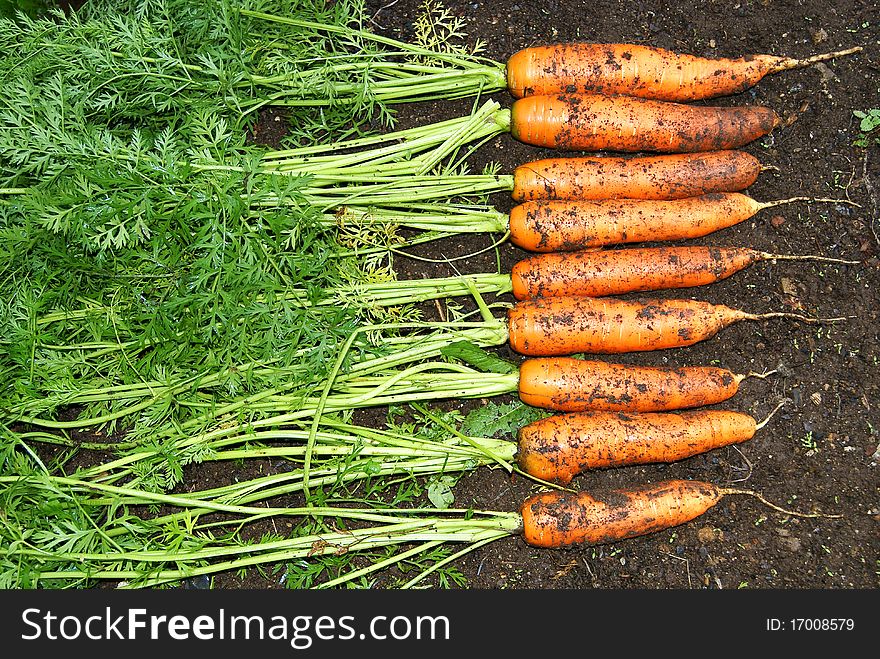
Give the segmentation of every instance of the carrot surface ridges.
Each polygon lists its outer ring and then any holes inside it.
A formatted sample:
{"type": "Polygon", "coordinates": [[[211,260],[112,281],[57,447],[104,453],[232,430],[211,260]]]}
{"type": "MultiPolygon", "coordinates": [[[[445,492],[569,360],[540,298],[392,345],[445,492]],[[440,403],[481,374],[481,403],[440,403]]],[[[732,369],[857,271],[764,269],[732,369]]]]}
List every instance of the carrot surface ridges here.
{"type": "Polygon", "coordinates": [[[770,253],[746,248],[694,246],[651,247],[595,251],[600,248],[574,252],[541,253],[525,258],[511,268],[510,287],[515,299],[522,300],[543,297],[576,296],[602,297],[640,291],[693,287],[715,283],[759,261],[777,260],[788,261],[813,261],[854,265],[860,262],[818,255],[791,255],[770,253]]]}
{"type": "Polygon", "coordinates": [[[531,96],[514,101],[511,110],[511,135],[520,141],[532,145],[563,150],[651,151],[673,153],[737,149],[768,133],[779,124],[779,117],[772,109],[761,106],[696,106],[624,96],[607,96],[599,94],[531,96]]]}
{"type": "Polygon", "coordinates": [[[728,445],[745,441],[753,437],[757,425],[753,417],[738,412],[718,410],[695,410],[673,413],[585,412],[550,416],[525,425],[518,432],[517,462],[525,472],[543,480],[567,484],[576,475],[585,470],[629,465],[676,461],[728,445]]]}
{"type": "Polygon", "coordinates": [[[710,284],[730,276],[764,257],[764,253],[755,250],[730,247],[675,247],[637,248],[613,250],[539,254],[519,261],[511,270],[512,293],[518,300],[531,299],[540,297],[585,296],[597,297],[643,291],[700,286],[710,284]]]}
{"type": "Polygon", "coordinates": [[[611,298],[572,297],[571,296],[518,301],[508,312],[509,343],[514,350],[524,355],[537,356],[569,355],[577,353],[617,353],[654,350],[687,346],[712,337],[723,328],[737,321],[756,317],[743,311],[698,300],[682,299],[655,299],[623,300],[611,298]]]}
{"type": "Polygon", "coordinates": [[[665,367],[630,365],[564,357],[526,359],[520,366],[518,392],[520,399],[528,405],[557,411],[576,412],[591,410],[642,412],[654,412],[676,410],[714,404],[728,399],[735,395],[743,377],[723,368],[708,366],[665,367]]]}
{"type": "Polygon", "coordinates": [[[561,547],[574,544],[601,544],[647,534],[680,525],[703,514],[723,498],[724,493],[712,484],[699,481],[669,480],[654,484],[626,489],[573,493],[562,491],[545,492],[528,498],[521,507],[524,539],[528,544],[538,547],[561,547]]]}
{"type": "Polygon", "coordinates": [[[739,58],[705,58],[655,47],[633,44],[566,43],[528,48],[515,53],[506,63],[508,89],[514,97],[579,92],[629,95],[671,101],[687,101],[736,94],[756,85],[765,75],[860,51],[859,47],[833,53],[828,53],[801,60],[764,54],[750,55],[739,58]]]}
{"type": "Polygon", "coordinates": [[[613,199],[581,201],[528,201],[514,207],[510,212],[509,225],[512,242],[523,249],[538,252],[568,251],[628,243],[668,241],[701,237],[739,223],[753,216],[760,208],[759,203],[744,194],[735,192],[721,192],[674,200],[613,199]]]}
{"type": "Polygon", "coordinates": [[[749,153],[737,150],[713,151],[648,156],[547,158],[523,164],[515,169],[512,196],[515,201],[546,199],[578,200],[627,198],[648,199],[675,199],[688,198],[712,192],[732,192],[744,190],[756,181],[761,171],[760,161],[749,153]]]}

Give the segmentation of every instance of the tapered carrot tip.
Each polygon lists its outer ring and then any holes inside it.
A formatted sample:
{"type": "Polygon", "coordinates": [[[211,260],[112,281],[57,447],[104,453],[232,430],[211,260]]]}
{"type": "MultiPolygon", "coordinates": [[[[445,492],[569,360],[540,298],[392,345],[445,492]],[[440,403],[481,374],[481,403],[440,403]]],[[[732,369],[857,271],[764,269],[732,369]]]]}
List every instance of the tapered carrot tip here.
{"type": "Polygon", "coordinates": [[[863,47],[858,46],[847,49],[819,54],[802,59],[786,57],[780,57],[774,59],[776,60],[770,67],[767,73],[777,73],[782,71],[810,66],[814,64],[858,53],[863,51],[863,47]]]}

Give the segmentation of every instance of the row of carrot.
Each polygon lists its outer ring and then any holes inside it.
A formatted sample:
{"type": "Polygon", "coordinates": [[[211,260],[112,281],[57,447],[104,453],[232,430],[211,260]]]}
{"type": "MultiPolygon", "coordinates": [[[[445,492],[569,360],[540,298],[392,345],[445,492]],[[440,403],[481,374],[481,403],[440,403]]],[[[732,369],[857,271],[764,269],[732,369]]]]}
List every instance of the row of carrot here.
{"type": "MultiPolygon", "coordinates": [[[[767,423],[737,412],[697,408],[731,399],[745,378],[767,376],[705,366],[666,368],[628,365],[571,357],[572,352],[616,353],[686,345],[709,336],[728,322],[763,317],[689,300],[620,301],[609,296],[641,290],[700,285],[728,275],[756,260],[787,257],[756,252],[695,247],[558,253],[628,243],[696,238],[742,221],[767,206],[796,200],[758,203],[742,193],[764,170],[758,160],[736,148],[778,126],[779,117],[767,107],[691,107],[680,102],[740,89],[731,86],[685,92],[705,75],[706,69],[690,68],[690,83],[679,60],[678,77],[658,69],[656,84],[645,86],[656,50],[608,46],[592,50],[600,77],[593,87],[584,80],[558,88],[543,88],[534,80],[510,85],[518,99],[508,112],[488,103],[469,120],[398,133],[271,153],[259,161],[258,178],[289,174],[309,181],[302,201],[347,216],[337,205],[351,201],[353,218],[374,204],[397,220],[409,215],[418,230],[420,202],[505,188],[520,205],[498,221],[519,247],[540,253],[513,269],[505,282],[518,300],[506,320],[487,318],[470,334],[462,325],[431,332],[421,325],[406,337],[395,333],[376,359],[355,358],[301,395],[292,381],[301,366],[256,361],[239,369],[273,381],[270,390],[213,397],[228,372],[226,368],[187,381],[141,378],[134,384],[73,390],[66,405],[108,400],[114,406],[72,419],[45,419],[42,408],[15,410],[16,419],[38,428],[104,427],[132,414],[147,420],[130,442],[92,443],[121,452],[114,460],[78,472],[94,493],[124,483],[115,494],[142,499],[135,489],[169,488],[178,483],[180,466],[203,455],[229,460],[245,455],[294,456],[304,467],[288,477],[313,505],[310,492],[333,479],[361,478],[360,466],[377,451],[344,476],[334,473],[339,463],[319,462],[318,455],[345,454],[346,447],[317,443],[325,428],[333,429],[332,415],[365,406],[516,392],[524,403],[559,413],[519,428],[515,459],[523,473],[564,486],[583,470],[676,460],[748,439],[767,423]],[[486,188],[455,189],[457,174],[420,189],[448,157],[460,165],[458,150],[467,142],[485,142],[502,131],[533,144],[563,149],[663,152],[662,156],[547,159],[522,165],[510,176],[487,177],[486,188]],[[448,342],[465,336],[485,347],[506,342],[528,358],[512,371],[484,374],[459,362],[432,361],[448,342]],[[151,411],[171,403],[195,411],[166,423],[151,411]],[[630,73],[631,87],[607,87],[606,61],[615,61],[621,81],[630,73]],[[238,452],[233,446],[280,440],[305,444],[238,452]],[[624,338],[618,330],[625,312],[634,331],[624,338]],[[650,275],[632,268],[660,257],[650,275]],[[695,314],[702,314],[700,332],[690,326],[695,314]],[[298,424],[297,433],[275,429],[298,424]]],[[[735,491],[697,482],[674,481],[611,494],[544,492],[526,500],[518,514],[507,513],[529,543],[541,546],[603,542],[637,535],[687,521],[735,491]]],[[[244,509],[241,494],[277,493],[285,477],[210,493],[216,511],[254,513],[256,520],[272,514],[269,509],[244,509]]],[[[93,577],[90,554],[66,552],[78,564],[47,578],[74,578],[78,570],[93,577]]],[[[113,561],[170,560],[144,551],[124,553],[113,539],[113,561]]],[[[453,469],[439,448],[414,474],[453,469]]],[[[505,441],[507,452],[494,456],[490,443],[482,451],[488,459],[508,467],[515,446],[505,441]]],[[[280,192],[260,198],[253,212],[291,202],[280,192]]],[[[365,465],[363,474],[397,474],[391,462],[365,465]]],[[[197,570],[216,555],[198,541],[197,570]]],[[[303,557],[326,551],[327,538],[306,547],[303,557]]],[[[210,161],[205,170],[237,170],[238,164],[210,161]]],[[[314,507],[305,514],[333,517],[333,512],[314,507]]],[[[227,550],[246,557],[249,546],[227,550]]],[[[180,572],[197,573],[181,559],[180,572]]],[[[360,452],[360,434],[350,442],[360,452]]],[[[515,58],[507,65],[515,78],[515,58]]],[[[122,350],[130,343],[116,336],[122,350]]],[[[217,528],[212,521],[197,530],[217,528]]]]}
{"type": "MultiPolygon", "coordinates": [[[[678,460],[749,439],[766,423],[732,410],[680,410],[718,403],[732,396],[743,377],[715,367],[655,368],[572,359],[574,353],[618,353],[684,347],[710,337],[734,322],[786,316],[807,322],[837,322],[841,318],[819,319],[781,312],[754,314],[693,299],[622,299],[610,297],[631,292],[699,286],[719,281],[758,261],[778,259],[858,263],[819,256],[778,255],[746,248],[662,247],[593,251],[614,244],[697,238],[748,219],[761,209],[806,198],[760,203],[740,192],[755,181],[761,169],[758,161],[736,149],[778,126],[778,116],[767,108],[700,108],[667,102],[740,92],[768,72],[797,66],[796,60],[768,57],[739,60],[743,72],[704,78],[706,63],[642,47],[579,45],[523,51],[508,62],[511,92],[522,98],[513,104],[512,134],[524,142],[554,148],[668,152],[676,154],[643,158],[547,160],[517,168],[519,178],[534,177],[528,194],[525,183],[514,186],[514,199],[522,202],[508,216],[512,243],[539,254],[520,261],[511,271],[511,289],[518,302],[508,311],[508,339],[514,351],[530,357],[520,367],[519,394],[524,403],[563,412],[529,424],[519,430],[517,458],[521,468],[531,476],[565,485],[582,470],[678,460]],[[551,91],[559,96],[539,96],[549,91],[540,74],[559,71],[559,52],[593,59],[561,70],[582,82],[551,91]],[[596,178],[586,185],[559,190],[557,175],[584,165],[596,178]],[[615,60],[648,57],[653,68],[628,75],[615,60]],[[671,63],[680,76],[678,91],[663,87],[671,63]],[[709,162],[714,167],[703,176],[692,166],[709,162]],[[548,193],[565,201],[535,200],[548,193]],[[592,92],[584,95],[567,94],[576,88],[592,92]]],[[[531,497],[521,507],[526,541],[538,547],[607,542],[660,530],[694,519],[732,491],[701,482],[673,481],[597,497],[587,493],[548,492],[531,497]]]]}

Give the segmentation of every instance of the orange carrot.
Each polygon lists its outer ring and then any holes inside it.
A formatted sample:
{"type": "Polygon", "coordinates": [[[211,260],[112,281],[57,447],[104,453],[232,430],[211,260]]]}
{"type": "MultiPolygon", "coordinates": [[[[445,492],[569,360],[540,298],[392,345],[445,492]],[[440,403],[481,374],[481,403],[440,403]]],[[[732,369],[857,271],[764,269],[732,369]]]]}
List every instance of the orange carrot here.
{"type": "Polygon", "coordinates": [[[647,534],[682,524],[703,514],[723,498],[723,490],[711,484],[698,481],[670,480],[647,486],[591,493],[585,492],[574,493],[555,491],[542,493],[528,498],[521,507],[525,540],[530,545],[540,547],[558,547],[581,543],[600,544],[647,534]]]}
{"type": "Polygon", "coordinates": [[[546,199],[569,199],[576,200],[630,198],[647,199],[680,199],[713,192],[731,192],[743,190],[755,182],[762,168],[759,160],[747,152],[734,150],[623,157],[578,157],[541,159],[521,165],[515,169],[512,196],[515,201],[546,199]]]}
{"type": "Polygon", "coordinates": [[[525,472],[542,480],[568,484],[574,476],[585,470],[641,464],[673,462],[715,449],[749,440],[766,421],[759,425],[752,416],[734,411],[702,409],[672,413],[628,413],[599,411],[553,415],[525,425],[518,432],[517,462],[525,472]]]}
{"type": "Polygon", "coordinates": [[[567,357],[547,357],[525,359],[519,367],[518,396],[523,402],[534,407],[566,412],[597,411],[654,412],[677,410],[718,403],[735,396],[741,382],[748,377],[763,378],[770,374],[736,374],[726,369],[712,366],[696,366],[674,367],[630,365],[567,357]]]}
{"type": "Polygon", "coordinates": [[[562,150],[648,151],[676,153],[736,149],[768,133],[779,124],[780,119],[772,109],[761,106],[738,106],[722,107],[696,106],[624,96],[608,96],[600,94],[571,94],[552,96],[531,96],[514,101],[511,110],[511,133],[517,140],[531,145],[562,150]]]}
{"type": "Polygon", "coordinates": [[[717,282],[759,261],[770,260],[809,260],[853,264],[859,262],[809,255],[780,255],[751,249],[731,247],[676,246],[666,247],[538,254],[519,261],[511,270],[512,293],[518,300],[558,296],[588,296],[597,297],[641,291],[699,286],[717,282]]]}
{"type": "Polygon", "coordinates": [[[835,322],[843,319],[816,319],[785,312],[754,314],[724,306],[691,299],[651,299],[629,300],[567,296],[520,301],[508,311],[508,329],[510,346],[519,353],[530,356],[553,356],[580,353],[616,353],[653,350],[687,346],[712,337],[723,328],[741,320],[760,320],[780,317],[791,318],[806,322],[835,322]]]}
{"type": "Polygon", "coordinates": [[[512,242],[523,249],[539,252],[567,251],[626,243],[653,241],[668,241],[701,237],[716,231],[733,226],[753,216],[760,210],[798,201],[851,203],[846,201],[820,198],[798,197],[761,203],[739,192],[719,192],[690,198],[670,200],[616,199],[577,201],[546,200],[525,202],[513,208],[509,216],[509,227],[512,242]]]}
{"type": "Polygon", "coordinates": [[[643,535],[677,526],[704,514],[728,495],[748,495],[756,498],[766,505],[784,514],[805,517],[841,517],[819,513],[798,513],[778,507],[753,491],[730,488],[722,488],[708,482],[689,480],[667,480],[657,483],[629,488],[587,492],[550,491],[537,494],[525,500],[520,509],[523,535],[526,542],[532,546],[548,548],[579,544],[601,544],[643,535]]]}
{"type": "Polygon", "coordinates": [[[654,47],[630,44],[571,43],[528,48],[515,53],[506,63],[508,88],[513,97],[579,92],[629,95],[669,101],[685,101],[737,94],[755,85],[768,74],[806,66],[861,51],[860,47],[798,59],[764,54],[752,55],[736,59],[699,57],[654,47]]]}

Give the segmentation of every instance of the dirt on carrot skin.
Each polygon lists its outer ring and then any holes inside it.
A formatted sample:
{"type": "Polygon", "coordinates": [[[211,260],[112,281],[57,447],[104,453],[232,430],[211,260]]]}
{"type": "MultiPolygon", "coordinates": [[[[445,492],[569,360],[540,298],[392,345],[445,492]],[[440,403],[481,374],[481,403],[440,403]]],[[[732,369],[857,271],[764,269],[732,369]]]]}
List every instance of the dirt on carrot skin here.
{"type": "MultiPolygon", "coordinates": [[[[708,4],[695,13],[690,5],[647,0],[639,3],[595,2],[446,0],[445,7],[464,20],[469,42],[483,40],[487,56],[502,61],[524,46],[564,41],[635,42],[701,55],[734,57],[757,52],[801,57],[856,45],[867,46],[862,53],[799,70],[769,75],[749,91],[702,104],[767,105],[784,117],[781,127],[744,148],[767,166],[747,193],[762,200],[802,196],[846,198],[860,206],[798,204],[763,212],[738,225],[698,240],[673,243],[747,247],[774,253],[810,253],[861,261],[859,265],[777,262],[743,271],[708,287],[672,290],[668,297],[692,297],[753,311],[804,310],[818,316],[848,316],[846,323],[819,327],[777,320],[735,324],[709,340],[686,348],[615,356],[615,362],[659,366],[716,365],[741,373],[780,369],[774,377],[746,380],[732,399],[716,406],[764,417],[783,397],[791,400],[757,436],[740,445],[722,448],[672,464],[609,469],[578,475],[570,485],[581,489],[625,487],[668,479],[693,479],[758,491],[769,500],[791,509],[842,514],[841,519],[804,519],[782,515],[750,497],[728,496],[701,517],[673,529],[601,546],[553,550],[530,547],[519,536],[498,540],[456,562],[469,588],[824,589],[877,588],[880,584],[880,494],[877,489],[880,472],[880,261],[880,149],[853,146],[860,132],[852,111],[877,107],[876,83],[880,14],[870,3],[760,0],[708,4]]],[[[463,477],[455,488],[455,506],[515,512],[537,488],[530,480],[485,468],[463,477]]],[[[395,259],[400,278],[509,270],[527,254],[509,243],[453,264],[395,259]]],[[[368,1],[369,28],[397,38],[412,39],[422,0],[368,1]]],[[[505,134],[484,145],[471,159],[475,170],[495,161],[506,174],[522,163],[560,154],[522,144],[505,134]]],[[[471,108],[473,99],[399,107],[400,128],[460,115],[471,108]]],[[[189,587],[280,589],[282,571],[265,570],[219,575],[189,587]]],[[[420,255],[442,260],[487,249],[497,237],[468,234],[417,249],[420,255]]],[[[193,489],[228,481],[230,465],[206,464],[189,468],[186,486],[193,489]]],[[[276,114],[266,114],[254,130],[254,139],[271,145],[284,134],[276,114]]],[[[239,481],[282,467],[267,460],[234,465],[239,481]]],[[[359,423],[383,423],[384,410],[364,410],[357,414],[359,423]]],[[[515,204],[506,194],[491,198],[502,213],[515,204]]],[[[285,531],[269,521],[251,533],[285,531]]],[[[466,410],[480,402],[448,402],[447,407],[466,410]]],[[[523,358],[503,347],[497,354],[515,362],[523,358]]],[[[509,108],[513,97],[501,92],[493,97],[509,108]]],[[[426,318],[438,313],[434,305],[425,306],[426,318]]],[[[375,586],[390,583],[380,573],[375,586]]]]}
{"type": "MultiPolygon", "coordinates": [[[[823,327],[778,321],[734,324],[706,342],[680,349],[615,356],[615,361],[649,365],[719,365],[737,372],[762,372],[783,365],[779,375],[745,381],[735,397],[715,407],[764,416],[784,396],[792,399],[760,434],[746,442],[672,464],[603,470],[577,476],[570,485],[585,489],[628,486],[670,478],[686,478],[750,488],[789,508],[844,514],[842,519],[802,519],[783,516],[749,497],[729,496],[702,516],[679,528],[600,547],[538,550],[515,537],[490,544],[457,562],[472,588],[871,588],[880,585],[877,561],[880,550],[880,451],[880,378],[878,232],[880,149],[854,147],[859,129],[851,111],[876,107],[876,82],[879,12],[861,3],[780,2],[767,0],[712,4],[695,14],[688,5],[647,0],[643,3],[538,1],[529,3],[447,0],[446,7],[464,19],[469,39],[487,43],[486,55],[500,61],[529,45],[560,41],[635,42],[701,55],[734,57],[760,52],[798,57],[863,44],[864,52],[808,68],[770,75],[745,93],[700,104],[767,105],[783,116],[783,125],[743,149],[774,170],[763,171],[747,193],[762,200],[801,196],[847,198],[861,206],[801,204],[759,213],[740,224],[704,238],[673,243],[746,247],[777,253],[814,253],[861,261],[855,266],[776,262],[743,271],[710,286],[670,291],[669,297],[687,296],[729,306],[765,311],[806,309],[820,315],[849,315],[846,323],[823,327]]],[[[481,470],[463,478],[455,489],[456,505],[515,511],[535,488],[531,482],[496,470],[481,470]]],[[[518,143],[506,134],[476,152],[473,167],[497,161],[508,174],[522,163],[559,154],[518,143]]],[[[409,39],[422,2],[401,0],[393,4],[371,1],[375,31],[409,39]]],[[[467,101],[404,107],[397,112],[402,126],[466,112],[471,105],[467,101]]],[[[464,255],[492,244],[487,236],[454,239],[419,252],[437,258],[464,255]]],[[[452,267],[396,260],[399,277],[453,275],[452,267]]],[[[460,272],[486,272],[497,268],[495,252],[454,263],[460,272]]],[[[527,253],[507,243],[497,253],[504,273],[527,253]]],[[[491,199],[505,213],[515,204],[506,194],[491,199]]],[[[508,108],[513,98],[503,93],[494,96],[508,108]]],[[[506,348],[500,356],[520,360],[506,348]]]]}

